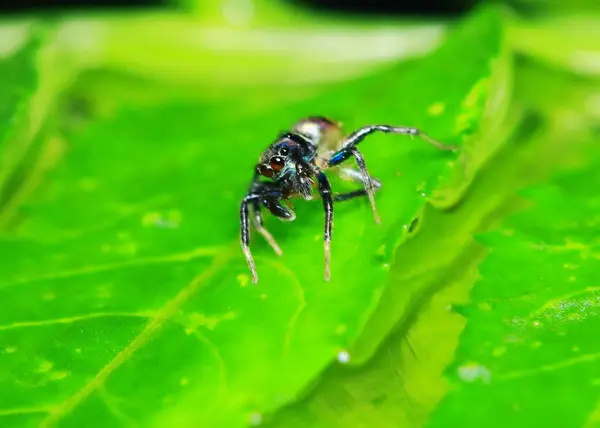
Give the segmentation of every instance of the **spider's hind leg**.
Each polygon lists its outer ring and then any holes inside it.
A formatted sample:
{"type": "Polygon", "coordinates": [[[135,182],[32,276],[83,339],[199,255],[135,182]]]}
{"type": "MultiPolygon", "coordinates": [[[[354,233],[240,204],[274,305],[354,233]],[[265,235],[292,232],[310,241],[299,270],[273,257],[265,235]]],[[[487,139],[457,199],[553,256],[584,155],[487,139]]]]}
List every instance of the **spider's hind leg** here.
{"type": "Polygon", "coordinates": [[[375,222],[379,225],[380,219],[376,206],[374,195],[375,191],[381,186],[379,182],[375,180],[369,175],[364,158],[358,149],[354,146],[346,147],[345,146],[337,152],[333,154],[329,161],[329,166],[334,166],[339,164],[350,157],[353,156],[360,171],[360,179],[364,186],[364,193],[368,198],[372,209],[375,222]]]}
{"type": "MultiPolygon", "coordinates": [[[[349,168],[341,168],[338,172],[338,174],[342,179],[357,182],[363,183],[363,176],[361,172],[357,170],[349,168]]],[[[360,197],[368,196],[367,190],[363,188],[348,192],[334,195],[334,201],[340,202],[360,197]]],[[[369,177],[373,185],[374,191],[380,190],[381,186],[381,182],[373,177],[369,177]]]]}
{"type": "Polygon", "coordinates": [[[357,149],[357,145],[365,139],[368,135],[379,132],[421,137],[425,141],[442,150],[456,150],[458,147],[441,143],[433,139],[417,128],[389,126],[390,125],[370,125],[361,128],[353,132],[343,140],[341,148],[337,151],[333,153],[328,162],[329,167],[335,166],[340,164],[351,157],[354,157],[357,165],[363,175],[363,180],[366,194],[368,197],[372,207],[376,223],[380,222],[379,216],[377,212],[374,197],[375,188],[373,182],[368,173],[363,156],[357,149]]]}

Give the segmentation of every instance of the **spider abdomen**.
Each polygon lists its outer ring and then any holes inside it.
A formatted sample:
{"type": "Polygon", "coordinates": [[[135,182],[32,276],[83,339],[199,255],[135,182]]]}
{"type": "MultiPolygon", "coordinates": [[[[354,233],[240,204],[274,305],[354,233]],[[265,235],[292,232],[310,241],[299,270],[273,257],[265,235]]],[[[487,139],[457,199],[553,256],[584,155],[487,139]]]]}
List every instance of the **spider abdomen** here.
{"type": "Polygon", "coordinates": [[[322,116],[310,116],[299,121],[293,126],[293,131],[301,134],[310,139],[319,150],[331,151],[336,150],[342,137],[342,133],[341,124],[322,116]]]}

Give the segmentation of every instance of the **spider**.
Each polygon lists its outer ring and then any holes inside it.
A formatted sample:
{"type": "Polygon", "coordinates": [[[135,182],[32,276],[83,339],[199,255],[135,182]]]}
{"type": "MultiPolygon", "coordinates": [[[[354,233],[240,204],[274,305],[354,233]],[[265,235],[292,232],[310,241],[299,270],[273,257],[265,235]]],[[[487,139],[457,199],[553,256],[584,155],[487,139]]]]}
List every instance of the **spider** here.
{"type": "Polygon", "coordinates": [[[296,218],[288,199],[298,197],[308,200],[313,199],[315,188],[322,200],[325,218],[324,233],[324,280],[329,281],[330,275],[331,245],[334,203],[366,196],[370,203],[376,224],[380,222],[375,202],[374,193],[382,186],[379,181],[369,175],[362,155],[356,147],[370,134],[378,132],[417,136],[443,150],[457,150],[456,146],[443,144],[431,138],[417,128],[376,125],[364,126],[344,137],[341,124],[321,116],[311,116],[300,120],[288,131],[281,132],[273,143],[262,153],[256,166],[248,193],[242,200],[240,208],[241,244],[254,283],[259,282],[255,264],[250,249],[250,234],[249,215],[252,208],[256,228],[279,256],[283,252],[273,237],[264,227],[261,212],[263,207],[282,220],[292,221],[296,218]],[[363,188],[340,194],[333,194],[325,170],[339,165],[351,157],[355,159],[358,170],[345,168],[340,171],[346,178],[363,183],[363,188]]]}

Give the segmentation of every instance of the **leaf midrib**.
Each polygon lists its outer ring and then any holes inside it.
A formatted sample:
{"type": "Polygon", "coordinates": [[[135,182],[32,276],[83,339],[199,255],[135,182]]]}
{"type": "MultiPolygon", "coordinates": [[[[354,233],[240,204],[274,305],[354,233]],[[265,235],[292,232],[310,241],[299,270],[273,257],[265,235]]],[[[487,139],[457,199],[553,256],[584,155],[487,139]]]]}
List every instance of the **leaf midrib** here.
{"type": "Polygon", "coordinates": [[[92,380],[77,392],[55,407],[50,410],[49,415],[41,422],[40,427],[47,428],[54,426],[67,414],[76,407],[93,392],[104,384],[107,378],[136,352],[149,342],[152,337],[157,333],[167,320],[171,319],[177,312],[196,292],[200,288],[219,272],[223,266],[232,259],[234,251],[232,246],[228,250],[216,256],[208,267],[202,273],[197,276],[161,309],[155,315],[141,332],[120,352],[107,364],[100,370],[92,380]]]}

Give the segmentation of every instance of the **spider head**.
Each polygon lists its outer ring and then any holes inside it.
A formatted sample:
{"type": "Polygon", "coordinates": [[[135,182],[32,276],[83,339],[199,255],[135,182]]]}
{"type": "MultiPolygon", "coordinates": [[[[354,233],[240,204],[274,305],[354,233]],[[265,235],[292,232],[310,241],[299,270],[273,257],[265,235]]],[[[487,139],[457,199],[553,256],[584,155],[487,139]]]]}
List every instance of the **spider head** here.
{"type": "Polygon", "coordinates": [[[292,176],[302,173],[302,167],[298,163],[302,160],[308,160],[312,157],[313,149],[309,142],[303,137],[296,134],[284,132],[280,135],[278,139],[263,152],[256,167],[257,174],[277,181],[292,176]]]}
{"type": "Polygon", "coordinates": [[[267,148],[261,156],[259,162],[256,166],[256,172],[261,175],[268,178],[276,179],[285,174],[285,171],[294,166],[293,163],[294,163],[290,157],[290,147],[284,142],[276,142],[267,148]]]}

